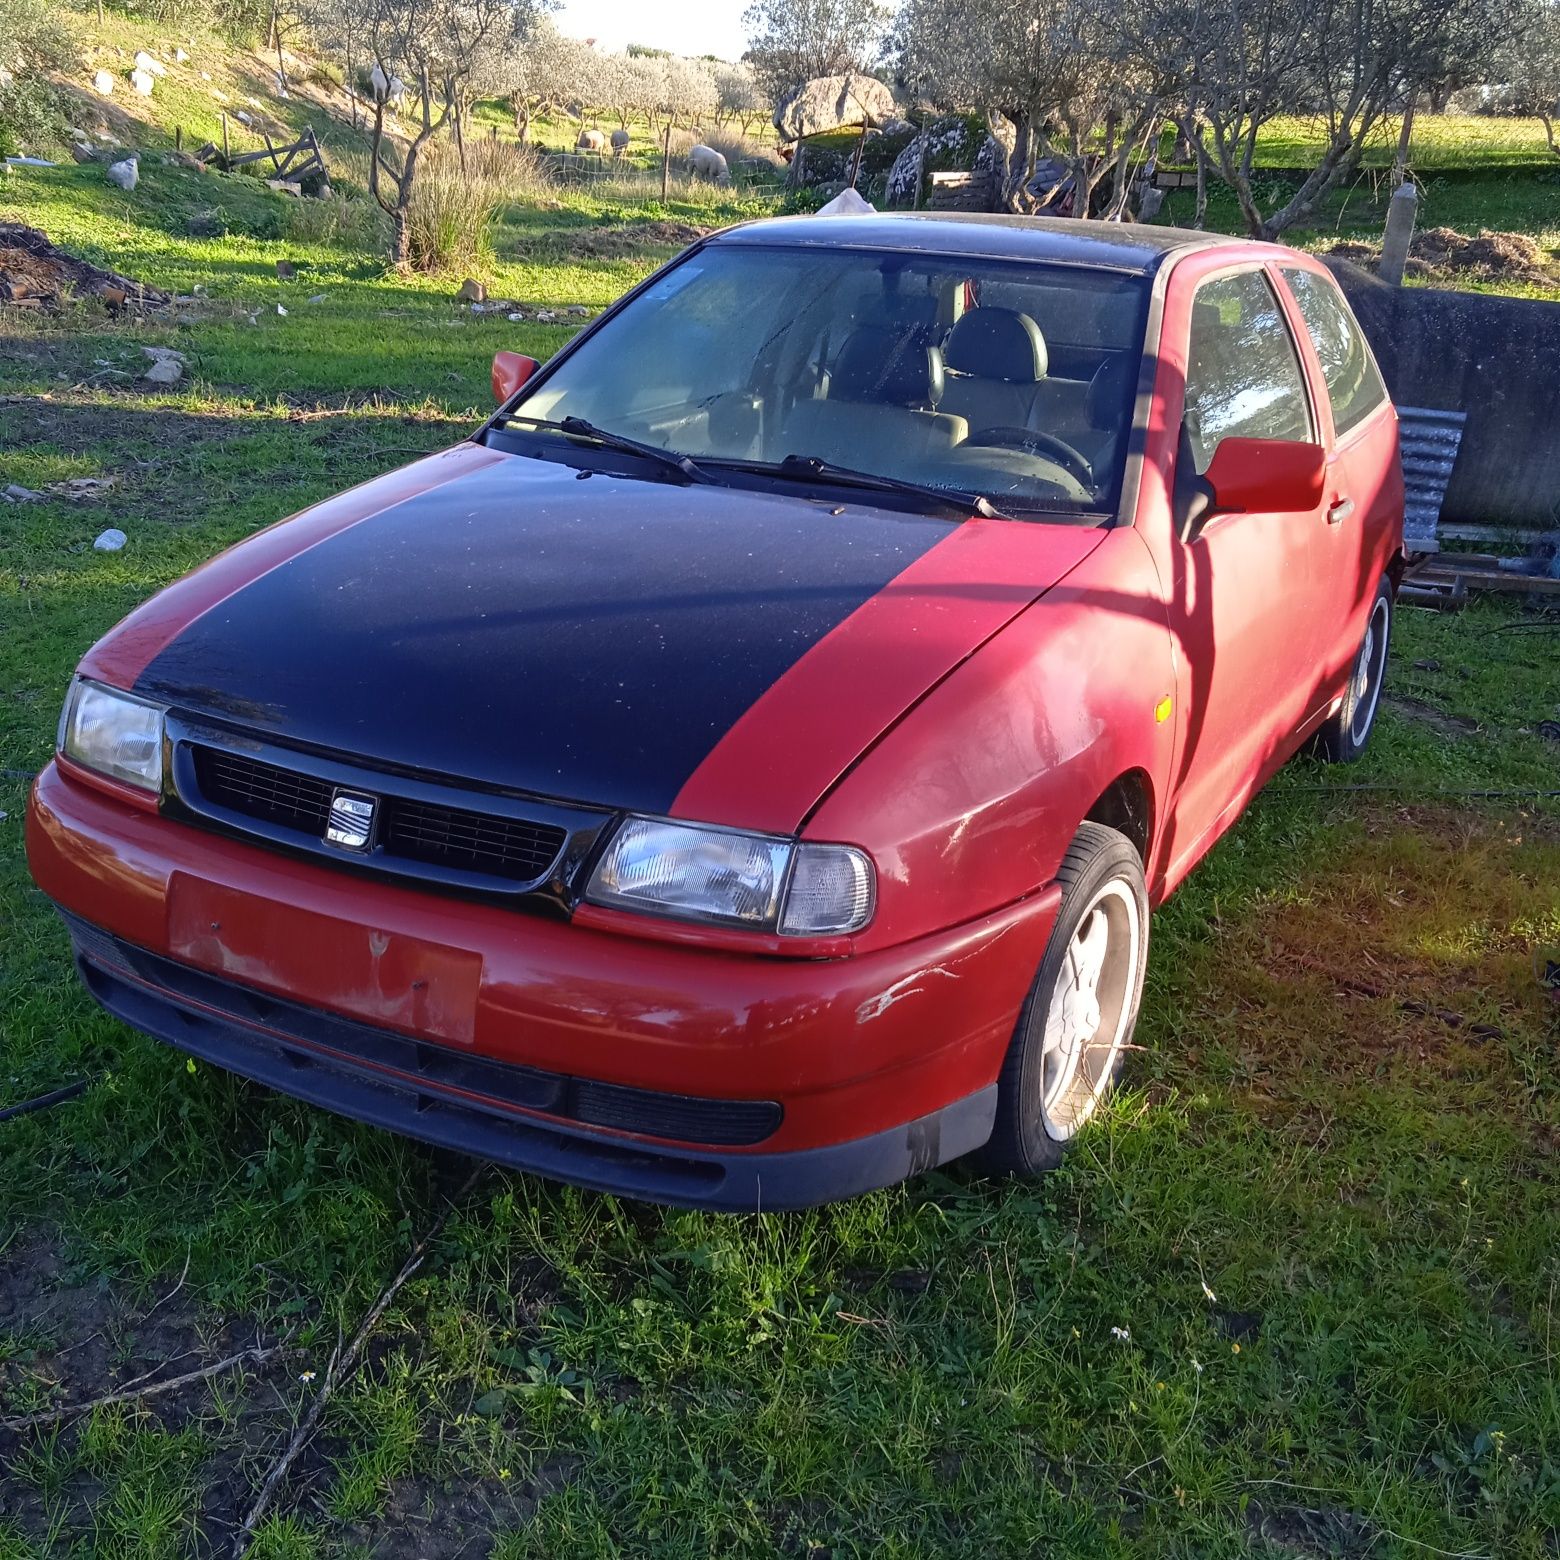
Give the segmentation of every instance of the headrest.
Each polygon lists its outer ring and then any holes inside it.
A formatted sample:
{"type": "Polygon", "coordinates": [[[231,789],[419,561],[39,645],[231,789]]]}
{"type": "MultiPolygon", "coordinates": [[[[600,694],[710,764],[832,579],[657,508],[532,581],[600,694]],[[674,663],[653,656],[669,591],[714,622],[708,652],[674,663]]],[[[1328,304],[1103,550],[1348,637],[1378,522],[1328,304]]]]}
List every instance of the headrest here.
{"type": "Polygon", "coordinates": [[[847,336],[833,362],[830,381],[830,398],[901,406],[922,405],[931,398],[930,373],[927,350],[893,329],[877,326],[861,326],[847,336]]]}
{"type": "Polygon", "coordinates": [[[977,307],[964,313],[953,327],[943,349],[946,367],[954,372],[1016,383],[1032,383],[1044,378],[1048,371],[1048,354],[1044,339],[1034,319],[1017,311],[995,307],[977,307]]]}

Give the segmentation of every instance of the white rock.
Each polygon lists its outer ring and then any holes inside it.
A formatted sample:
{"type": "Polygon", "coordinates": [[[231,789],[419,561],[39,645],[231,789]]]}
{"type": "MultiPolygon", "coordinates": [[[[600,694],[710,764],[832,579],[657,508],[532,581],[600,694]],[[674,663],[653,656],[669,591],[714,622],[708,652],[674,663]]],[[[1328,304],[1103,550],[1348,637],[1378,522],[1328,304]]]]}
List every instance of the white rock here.
{"type": "Polygon", "coordinates": [[[144,50],[139,50],[134,57],[134,66],[138,69],[159,77],[166,74],[167,67],[161,62],[144,50]]]}
{"type": "Polygon", "coordinates": [[[281,303],[277,303],[276,309],[278,316],[285,317],[288,315],[288,310],[281,303]]]}
{"type": "Polygon", "coordinates": [[[316,304],[324,302],[327,298],[327,294],[323,293],[318,293],[310,297],[307,301],[311,304],[316,304]]]}
{"type": "Polygon", "coordinates": [[[146,382],[158,385],[174,385],[183,377],[185,360],[182,355],[169,349],[145,348],[146,354],[154,359],[142,378],[146,382]]]}
{"type": "Polygon", "coordinates": [[[20,484],[12,483],[5,488],[3,495],[8,502],[40,502],[45,500],[45,494],[26,488],[20,484]]]}
{"type": "Polygon", "coordinates": [[[128,539],[126,533],[117,528],[109,528],[98,535],[93,544],[95,550],[106,551],[117,551],[124,547],[128,539]]]}
{"type": "Polygon", "coordinates": [[[56,165],[48,160],[30,156],[9,156],[5,160],[8,165],[42,167],[52,167],[56,165]]]}
{"type": "Polygon", "coordinates": [[[89,138],[84,130],[79,127],[73,126],[68,128],[68,135],[71,140],[77,142],[89,142],[89,138]]]}
{"type": "Polygon", "coordinates": [[[94,88],[100,95],[111,96],[114,90],[114,77],[110,72],[104,69],[100,69],[95,72],[93,79],[94,88]]]}
{"type": "Polygon", "coordinates": [[[525,317],[522,312],[509,312],[506,317],[508,321],[513,322],[523,321],[525,317]]]}
{"type": "Polygon", "coordinates": [[[182,64],[188,62],[189,56],[185,50],[181,47],[177,47],[173,50],[175,63],[182,64]]]}
{"type": "Polygon", "coordinates": [[[131,73],[130,78],[131,84],[136,93],[143,96],[151,96],[155,85],[155,79],[151,73],[138,68],[131,73]]]}
{"type": "Polygon", "coordinates": [[[109,165],[107,169],[107,178],[114,184],[126,192],[133,191],[137,186],[139,175],[138,157],[132,156],[109,165]]]}
{"type": "Polygon", "coordinates": [[[234,116],[239,122],[247,126],[252,124],[252,118],[245,110],[237,110],[234,116]]]}

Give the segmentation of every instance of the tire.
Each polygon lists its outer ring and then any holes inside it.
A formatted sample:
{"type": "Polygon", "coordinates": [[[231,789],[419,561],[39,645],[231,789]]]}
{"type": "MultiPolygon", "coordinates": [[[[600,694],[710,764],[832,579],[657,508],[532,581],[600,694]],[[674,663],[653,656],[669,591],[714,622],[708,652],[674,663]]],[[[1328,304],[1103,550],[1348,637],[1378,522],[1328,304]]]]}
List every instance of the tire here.
{"type": "Polygon", "coordinates": [[[1316,732],[1315,751],[1326,761],[1348,764],[1359,759],[1367,748],[1379,708],[1386,671],[1393,616],[1393,595],[1389,580],[1382,579],[1372,603],[1366,629],[1352,665],[1348,687],[1338,711],[1316,732]]]}
{"type": "Polygon", "coordinates": [[[996,1117],[991,1138],[975,1157],[989,1173],[1031,1175],[1058,1166],[1068,1144],[1112,1088],[1138,1016],[1147,957],[1149,910],[1142,862],[1126,837],[1102,824],[1082,823],[1057,873],[1064,890],[1058,916],[999,1075],[996,1117]],[[1092,995],[1086,982],[1092,966],[1094,982],[1092,995]]]}

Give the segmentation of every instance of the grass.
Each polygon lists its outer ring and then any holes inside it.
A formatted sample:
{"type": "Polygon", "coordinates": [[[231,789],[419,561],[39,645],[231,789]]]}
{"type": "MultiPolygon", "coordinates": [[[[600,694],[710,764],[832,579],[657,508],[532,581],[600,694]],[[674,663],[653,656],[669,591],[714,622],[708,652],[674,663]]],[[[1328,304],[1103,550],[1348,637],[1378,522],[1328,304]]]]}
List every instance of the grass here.
{"type": "MultiPolygon", "coordinates": [[[[1156,920],[1145,1013],[1124,1090],[1063,1171],[1036,1185],[987,1183],[958,1168],[838,1207],[784,1217],[725,1219],[639,1207],[489,1169],[461,1199],[256,1537],[261,1560],[454,1555],[1285,1555],[1549,1557],[1560,1540],[1560,1400],[1553,1333],[1560,1229],[1558,1009],[1539,977],[1560,949],[1560,810],[1552,800],[1467,800],[1456,791],[1557,788],[1555,634],[1499,605],[1451,616],[1403,611],[1377,743],[1355,770],[1292,763],[1156,920]]],[[[77,169],[9,171],[0,206],[88,256],[203,300],[179,308],[190,323],[125,324],[82,308],[55,322],[0,322],[0,485],[113,475],[107,497],[4,508],[0,535],[0,1105],[83,1077],[87,1094],[57,1110],[0,1124],[0,1418],[287,1339],[276,1365],[0,1439],[0,1558],[214,1554],[309,1403],[328,1359],[470,1171],[465,1163],[310,1110],[183,1059],[102,1016],[76,984],[59,923],[26,877],[21,834],[26,776],[48,757],[61,690],[83,648],[153,589],[262,523],[460,435],[481,412],[494,348],[550,354],[571,326],[473,315],[452,302],[453,279],[404,278],[327,237],[299,238],[282,197],[148,161],[132,201],[77,169]],[[192,375],[170,394],[138,383],[144,344],[178,346],[192,375]],[[190,239],[187,217],[216,206],[229,235],[190,239]],[[118,554],[90,547],[111,523],[131,537],[118,554]]],[[[713,225],[759,207],[704,190],[630,210],[611,186],[510,209],[496,227],[489,288],[530,305],[602,307],[674,247],[670,224],[713,225]]]]}

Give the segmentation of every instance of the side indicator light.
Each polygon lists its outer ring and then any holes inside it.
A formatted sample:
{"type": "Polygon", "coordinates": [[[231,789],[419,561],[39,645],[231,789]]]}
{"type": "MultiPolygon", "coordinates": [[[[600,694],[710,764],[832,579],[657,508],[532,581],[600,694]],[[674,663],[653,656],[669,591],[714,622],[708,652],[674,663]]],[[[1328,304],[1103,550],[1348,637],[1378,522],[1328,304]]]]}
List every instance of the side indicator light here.
{"type": "Polygon", "coordinates": [[[1167,695],[1160,700],[1154,710],[1156,723],[1164,723],[1171,715],[1173,707],[1173,701],[1171,696],[1167,695]]]}

